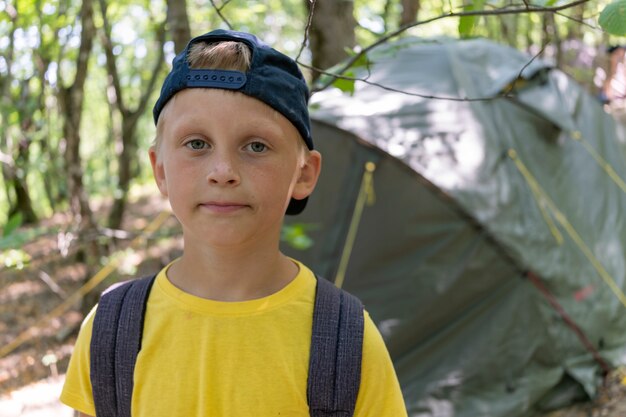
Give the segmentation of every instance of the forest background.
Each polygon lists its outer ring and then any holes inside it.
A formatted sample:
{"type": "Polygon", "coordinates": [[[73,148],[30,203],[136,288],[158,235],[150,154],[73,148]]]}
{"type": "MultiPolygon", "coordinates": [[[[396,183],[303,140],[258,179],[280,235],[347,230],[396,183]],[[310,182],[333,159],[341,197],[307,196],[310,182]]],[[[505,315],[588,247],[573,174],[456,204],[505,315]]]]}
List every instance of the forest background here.
{"type": "MultiPolygon", "coordinates": [[[[589,1],[523,0],[518,1],[342,0],[173,0],[161,1],[139,0],[0,0],[0,287],[0,394],[65,368],[73,340],[83,314],[93,306],[100,287],[112,281],[139,274],[179,250],[177,223],[170,217],[152,182],[147,152],[155,134],[151,110],[161,84],[175,55],[191,37],[219,27],[253,32],[275,48],[297,59],[314,89],[338,88],[351,95],[355,81],[350,70],[367,62],[367,53],[378,44],[404,36],[469,38],[482,36],[526,52],[530,60],[547,59],[598,96],[610,65],[606,48],[626,43],[626,0],[589,1]]],[[[305,237],[298,228],[284,231],[286,242],[298,246],[305,237]]]]}

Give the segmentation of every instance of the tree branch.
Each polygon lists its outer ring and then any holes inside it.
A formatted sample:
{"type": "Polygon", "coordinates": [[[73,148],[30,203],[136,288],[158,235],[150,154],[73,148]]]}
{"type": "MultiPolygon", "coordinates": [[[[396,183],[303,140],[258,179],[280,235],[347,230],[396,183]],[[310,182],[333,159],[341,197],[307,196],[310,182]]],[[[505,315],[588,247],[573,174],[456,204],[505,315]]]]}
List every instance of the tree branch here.
{"type": "Polygon", "coordinates": [[[210,0],[213,7],[216,11],[218,15],[221,19],[228,27],[231,31],[233,29],[232,25],[230,23],[222,13],[221,11],[222,9],[228,2],[225,2],[221,7],[217,7],[214,1],[215,0],[210,0]]]}
{"type": "Polygon", "coordinates": [[[116,96],[116,104],[120,111],[124,114],[127,110],[124,103],[119,74],[117,67],[116,57],[113,53],[113,47],[111,37],[111,28],[107,16],[107,7],[106,0],[99,0],[99,4],[101,9],[101,13],[103,22],[103,34],[102,39],[103,47],[105,51],[107,71],[111,79],[116,96]]]}
{"type": "Polygon", "coordinates": [[[222,4],[218,9],[220,11],[228,5],[231,1],[232,0],[224,0],[222,4]]]}
{"type": "Polygon", "coordinates": [[[538,57],[542,55],[544,51],[548,44],[549,43],[544,43],[539,51],[522,67],[518,73],[517,77],[511,82],[506,90],[501,93],[505,96],[509,96],[511,92],[515,89],[516,83],[522,76],[524,70],[532,64],[538,57]]]}
{"type": "MultiPolygon", "coordinates": [[[[451,97],[437,96],[406,91],[387,86],[386,85],[370,81],[366,78],[351,77],[328,72],[312,66],[300,63],[304,67],[322,74],[330,76],[337,79],[362,82],[366,84],[378,87],[387,91],[395,92],[406,95],[428,99],[462,102],[470,102],[489,101],[502,98],[510,98],[510,91],[501,92],[492,96],[475,98],[459,97],[451,97]]],[[[321,90],[315,90],[316,92],[321,90]]]]}
{"type": "Polygon", "coordinates": [[[602,30],[602,28],[593,25],[586,22],[582,19],[576,18],[572,16],[570,16],[560,12],[555,12],[555,14],[564,18],[578,23],[591,29],[596,30],[602,30]]]}
{"type": "Polygon", "coordinates": [[[296,63],[299,59],[304,50],[308,42],[309,33],[312,23],[316,0],[308,0],[310,4],[306,27],[305,28],[304,37],[299,51],[295,59],[296,63]]]}
{"type": "MultiPolygon", "coordinates": [[[[312,93],[326,89],[329,86],[342,74],[358,61],[361,57],[376,47],[401,34],[411,28],[434,22],[445,18],[469,16],[488,16],[517,14],[540,13],[554,13],[580,5],[588,2],[590,0],[577,0],[560,6],[552,7],[544,7],[529,5],[525,5],[512,8],[504,8],[491,10],[456,12],[450,12],[428,19],[405,25],[390,33],[382,37],[375,42],[371,44],[352,57],[338,70],[336,74],[326,74],[332,77],[322,86],[313,90],[312,93]]],[[[297,62],[301,65],[306,66],[300,62],[297,62]]]]}
{"type": "Polygon", "coordinates": [[[136,111],[138,114],[142,114],[147,105],[149,99],[154,88],[165,58],[164,47],[166,30],[165,31],[166,21],[164,21],[159,27],[157,31],[157,37],[159,45],[159,55],[154,67],[146,88],[143,88],[143,93],[136,111]]]}

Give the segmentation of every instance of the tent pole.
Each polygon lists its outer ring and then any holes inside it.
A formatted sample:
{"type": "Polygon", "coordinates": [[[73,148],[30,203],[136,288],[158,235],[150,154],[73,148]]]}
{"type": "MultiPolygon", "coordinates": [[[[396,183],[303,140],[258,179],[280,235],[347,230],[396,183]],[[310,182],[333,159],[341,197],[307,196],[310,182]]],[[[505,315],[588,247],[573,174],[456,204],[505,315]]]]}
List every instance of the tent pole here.
{"type": "Polygon", "coordinates": [[[376,163],[369,161],[364,164],[365,170],[363,174],[359,193],[355,205],[347,236],[342,253],[337,273],[335,277],[334,284],[341,289],[345,279],[345,274],[355,240],[363,210],[366,202],[373,204],[373,174],[376,168],[376,163]]]}

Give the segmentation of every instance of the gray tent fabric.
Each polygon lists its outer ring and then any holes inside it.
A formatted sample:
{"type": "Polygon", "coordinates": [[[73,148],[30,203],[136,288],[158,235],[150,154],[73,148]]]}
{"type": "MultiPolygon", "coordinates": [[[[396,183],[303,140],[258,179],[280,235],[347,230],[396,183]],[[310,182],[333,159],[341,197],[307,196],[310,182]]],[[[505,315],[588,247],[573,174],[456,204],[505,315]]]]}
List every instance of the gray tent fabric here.
{"type": "Polygon", "coordinates": [[[342,287],[360,297],[380,329],[394,361],[410,416],[457,417],[511,417],[532,415],[537,409],[563,404],[581,393],[594,397],[605,367],[626,363],[626,151],[624,134],[596,101],[569,77],[547,64],[512,49],[484,40],[429,40],[406,38],[368,52],[369,65],[355,70],[355,76],[368,82],[356,82],[354,95],[331,89],[313,95],[311,113],[315,142],[323,157],[322,177],[304,213],[287,221],[290,225],[303,224],[314,244],[305,251],[283,246],[285,252],[304,261],[326,278],[341,277],[342,287]],[[365,178],[371,178],[371,185],[363,186],[365,178]]]}

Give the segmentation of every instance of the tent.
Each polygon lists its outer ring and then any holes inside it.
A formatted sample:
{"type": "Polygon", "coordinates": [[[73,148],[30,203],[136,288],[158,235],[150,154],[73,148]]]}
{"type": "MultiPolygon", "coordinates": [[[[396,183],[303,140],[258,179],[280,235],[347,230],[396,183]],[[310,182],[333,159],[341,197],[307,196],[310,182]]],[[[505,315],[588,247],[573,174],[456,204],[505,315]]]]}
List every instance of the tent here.
{"type": "Polygon", "coordinates": [[[284,251],[310,265],[318,273],[360,297],[380,329],[394,362],[410,416],[463,417],[531,416],[535,411],[563,405],[582,395],[593,397],[605,371],[626,361],[626,153],[624,134],[593,98],[564,73],[515,50],[482,39],[464,40],[406,38],[374,48],[353,74],[357,80],[352,94],[333,87],[313,95],[311,107],[314,140],[324,159],[320,182],[302,215],[287,219],[285,231],[311,241],[310,247],[295,249],[285,244],[284,251]]]}

